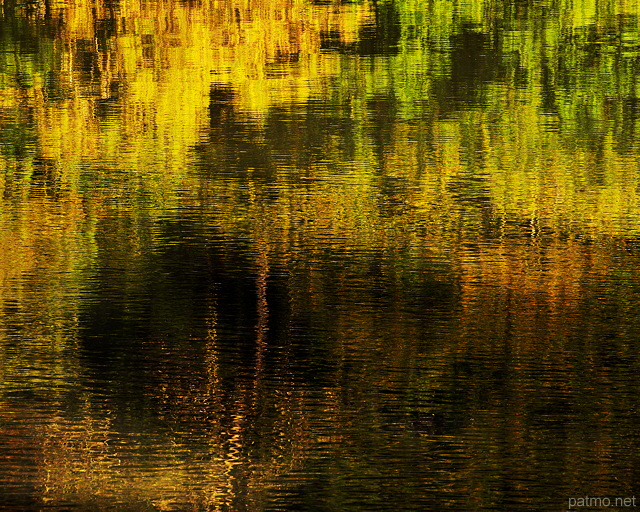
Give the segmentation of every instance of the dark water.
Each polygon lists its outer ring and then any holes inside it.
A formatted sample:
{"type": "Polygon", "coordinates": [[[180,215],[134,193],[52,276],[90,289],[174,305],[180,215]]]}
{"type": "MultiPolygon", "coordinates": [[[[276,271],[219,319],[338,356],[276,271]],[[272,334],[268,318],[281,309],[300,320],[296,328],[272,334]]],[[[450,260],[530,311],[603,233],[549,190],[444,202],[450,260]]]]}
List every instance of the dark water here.
{"type": "Polygon", "coordinates": [[[591,508],[627,509],[615,499],[635,499],[640,479],[640,165],[640,20],[636,3],[617,1],[419,1],[328,2],[288,1],[30,2],[3,0],[0,15],[0,511],[244,511],[565,510],[589,495],[591,508]]]}

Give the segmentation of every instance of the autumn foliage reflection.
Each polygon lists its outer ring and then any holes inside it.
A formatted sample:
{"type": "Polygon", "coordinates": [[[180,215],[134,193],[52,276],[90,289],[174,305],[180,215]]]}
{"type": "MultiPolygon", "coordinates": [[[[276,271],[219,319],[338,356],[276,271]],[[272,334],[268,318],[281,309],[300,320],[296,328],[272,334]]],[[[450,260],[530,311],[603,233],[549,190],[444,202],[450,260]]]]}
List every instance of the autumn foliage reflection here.
{"type": "Polygon", "coordinates": [[[23,455],[1,463],[41,506],[74,504],[85,510],[126,506],[141,510],[267,510],[278,492],[301,510],[322,495],[327,511],[350,503],[373,510],[382,503],[455,509],[460,500],[491,509],[509,502],[536,509],[536,490],[553,488],[558,495],[589,484],[591,494],[621,494],[619,481],[631,482],[636,455],[611,463],[626,448],[615,441],[621,429],[636,454],[631,417],[638,386],[624,376],[639,365],[630,341],[637,333],[636,244],[639,230],[637,172],[637,6],[615,1],[548,4],[545,16],[529,12],[525,4],[493,1],[462,3],[453,11],[447,2],[198,2],[18,2],[3,0],[0,81],[0,273],[2,382],[0,404],[14,415],[0,427],[1,442],[23,455]],[[402,485],[381,477],[380,459],[394,475],[409,475],[402,485]],[[28,433],[20,422],[36,423],[28,433]]]}

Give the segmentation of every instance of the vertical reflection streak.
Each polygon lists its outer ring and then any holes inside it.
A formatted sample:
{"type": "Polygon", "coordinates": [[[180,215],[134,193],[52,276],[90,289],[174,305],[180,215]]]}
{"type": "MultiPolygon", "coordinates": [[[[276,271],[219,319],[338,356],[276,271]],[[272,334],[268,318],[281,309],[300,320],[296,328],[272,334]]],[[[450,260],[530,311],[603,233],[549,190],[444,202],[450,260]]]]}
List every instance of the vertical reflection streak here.
{"type": "Polygon", "coordinates": [[[256,326],[256,343],[257,347],[256,354],[256,377],[255,388],[257,391],[258,382],[263,371],[264,359],[266,348],[266,339],[268,332],[268,321],[269,311],[267,297],[267,281],[269,273],[268,252],[268,244],[263,236],[261,240],[258,244],[259,253],[257,258],[258,274],[256,280],[257,304],[257,310],[258,318],[256,326]]]}

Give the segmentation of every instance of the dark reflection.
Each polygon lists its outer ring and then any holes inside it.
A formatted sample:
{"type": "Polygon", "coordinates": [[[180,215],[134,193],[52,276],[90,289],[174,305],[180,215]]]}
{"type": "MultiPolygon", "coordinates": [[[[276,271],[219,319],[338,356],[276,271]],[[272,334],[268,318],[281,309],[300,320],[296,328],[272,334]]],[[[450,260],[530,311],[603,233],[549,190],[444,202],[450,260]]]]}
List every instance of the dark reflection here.
{"type": "Polygon", "coordinates": [[[97,61],[98,55],[93,41],[80,40],[76,42],[77,47],[76,48],[74,64],[75,71],[80,74],[80,79],[86,82],[91,82],[99,77],[100,70],[97,61]]]}
{"type": "MultiPolygon", "coordinates": [[[[205,242],[201,228],[186,219],[166,222],[156,226],[164,246],[140,259],[133,257],[126,248],[107,235],[126,219],[112,219],[101,227],[102,251],[110,256],[100,266],[94,281],[95,296],[83,310],[81,319],[83,355],[86,359],[88,385],[96,385],[98,390],[121,397],[123,410],[130,408],[129,400],[141,398],[133,389],[147,389],[153,395],[166,372],[177,378],[206,374],[205,334],[208,318],[215,313],[219,335],[216,347],[223,386],[241,386],[261,372],[263,379],[280,384],[289,380],[320,390],[334,385],[341,364],[337,359],[336,337],[340,328],[335,323],[343,308],[357,296],[363,310],[369,316],[373,307],[380,308],[374,316],[382,322],[397,311],[416,315],[423,337],[432,331],[431,322],[445,319],[458,299],[457,287],[445,268],[425,268],[405,271],[382,253],[355,254],[341,251],[313,251],[312,263],[319,280],[313,284],[318,296],[298,296],[300,291],[312,287],[308,258],[301,260],[298,272],[293,276],[275,260],[261,297],[261,270],[245,243],[221,238],[205,242]],[[265,343],[264,359],[257,368],[257,343],[265,343]],[[175,360],[172,355],[184,352],[185,360],[175,360]],[[312,305],[317,298],[323,306],[319,310],[312,305]],[[123,390],[113,389],[113,383],[125,385],[123,390]],[[173,365],[160,371],[158,365],[173,365]]],[[[142,405],[137,415],[153,414],[142,405]]]]}
{"type": "Polygon", "coordinates": [[[554,82],[554,74],[550,68],[549,63],[544,60],[542,64],[541,87],[542,109],[545,114],[558,114],[558,110],[556,102],[556,85],[554,82]]]}
{"type": "Polygon", "coordinates": [[[210,100],[209,107],[209,117],[212,130],[218,129],[224,133],[225,124],[232,122],[231,116],[233,108],[232,101],[234,96],[233,91],[230,87],[219,87],[213,87],[209,95],[210,100]]]}
{"type": "MultiPolygon", "coordinates": [[[[492,82],[504,82],[508,75],[507,65],[504,61],[504,54],[500,47],[501,37],[499,33],[492,38],[492,34],[482,32],[478,27],[471,24],[463,24],[457,33],[451,36],[449,53],[451,62],[450,72],[435,83],[434,92],[441,100],[439,107],[441,115],[447,116],[451,110],[455,110],[486,105],[489,99],[486,95],[486,88],[492,82]]],[[[517,77],[521,76],[524,72],[517,66],[517,62],[513,73],[517,77]]]]}
{"type": "Polygon", "coordinates": [[[363,28],[359,35],[359,53],[366,55],[385,54],[392,54],[397,52],[402,30],[398,11],[395,2],[375,2],[375,23],[363,28]]]}
{"type": "Polygon", "coordinates": [[[432,504],[444,497],[433,485],[421,488],[437,476],[428,435],[447,437],[461,434],[465,426],[465,394],[450,382],[422,397],[423,380],[416,357],[434,358],[442,346],[441,329],[459,303],[459,290],[450,270],[438,263],[417,262],[419,268],[403,269],[400,259],[380,253],[359,253],[311,248],[293,264],[294,272],[277,256],[270,258],[266,280],[263,256],[250,252],[246,243],[214,238],[195,223],[182,219],[156,225],[161,247],[138,260],[110,238],[115,226],[106,222],[101,228],[102,252],[110,258],[102,263],[94,284],[95,296],[81,314],[84,385],[103,400],[113,417],[113,427],[126,434],[156,432],[191,447],[197,454],[203,449],[201,436],[216,439],[220,456],[236,442],[231,509],[266,509],[283,499],[280,509],[334,507],[341,509],[381,507],[390,500],[410,508],[432,504]],[[402,472],[402,485],[385,485],[380,477],[390,470],[402,472]],[[215,344],[208,343],[207,326],[215,313],[215,344]],[[344,321],[350,322],[353,339],[344,338],[344,321]],[[391,363],[397,350],[410,359],[391,363]],[[267,486],[257,491],[254,485],[263,477],[267,486]],[[215,359],[215,381],[210,367],[212,355],[215,359]],[[373,322],[372,331],[360,322],[373,322]],[[329,408],[334,419],[324,417],[329,408]],[[175,432],[190,432],[186,438],[175,432]]]}
{"type": "Polygon", "coordinates": [[[326,159],[328,149],[337,137],[341,142],[338,149],[344,161],[352,160],[354,156],[353,123],[340,110],[334,111],[326,104],[314,101],[288,109],[274,109],[270,112],[263,130],[253,126],[251,120],[235,112],[232,102],[234,95],[232,89],[215,87],[210,94],[210,104],[209,108],[211,129],[209,136],[210,143],[201,145],[196,149],[201,155],[201,167],[207,176],[236,179],[246,178],[267,184],[275,182],[277,169],[307,169],[314,164],[326,159]],[[213,168],[212,162],[221,162],[213,168]]]}
{"type": "Polygon", "coordinates": [[[33,153],[36,140],[36,134],[33,128],[29,114],[19,110],[9,109],[2,109],[0,116],[2,123],[0,130],[0,150],[5,157],[14,158],[20,160],[33,153]]]}
{"type": "Polygon", "coordinates": [[[58,195],[60,188],[60,183],[58,171],[56,168],[55,162],[41,158],[36,158],[34,162],[35,164],[35,168],[31,175],[32,193],[37,194],[44,194],[54,198],[58,195]]]}
{"type": "Polygon", "coordinates": [[[10,3],[0,11],[0,46],[3,52],[4,70],[4,85],[14,85],[20,90],[26,90],[33,86],[34,73],[47,72],[53,65],[51,40],[47,30],[48,24],[36,24],[20,16],[16,15],[10,3]]]}
{"type": "Polygon", "coordinates": [[[336,51],[343,53],[368,56],[379,55],[393,55],[398,53],[398,45],[400,41],[402,29],[396,2],[383,2],[375,1],[373,5],[374,11],[374,20],[370,23],[364,25],[360,30],[356,41],[348,43],[342,42],[341,35],[338,31],[328,30],[320,32],[321,44],[320,49],[327,51],[336,51]]]}

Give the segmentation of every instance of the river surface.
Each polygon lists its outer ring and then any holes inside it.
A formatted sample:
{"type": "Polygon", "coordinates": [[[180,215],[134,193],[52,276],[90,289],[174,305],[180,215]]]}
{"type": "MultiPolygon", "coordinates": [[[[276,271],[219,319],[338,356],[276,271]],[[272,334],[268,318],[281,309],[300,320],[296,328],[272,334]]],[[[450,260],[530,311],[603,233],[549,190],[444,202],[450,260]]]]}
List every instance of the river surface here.
{"type": "Polygon", "coordinates": [[[0,511],[249,511],[561,511],[580,504],[615,507],[640,495],[640,26],[638,3],[619,0],[365,0],[359,1],[245,0],[2,0],[0,12],[0,511]]]}

